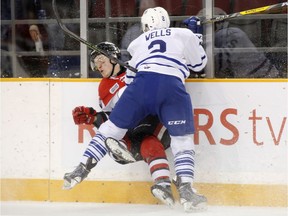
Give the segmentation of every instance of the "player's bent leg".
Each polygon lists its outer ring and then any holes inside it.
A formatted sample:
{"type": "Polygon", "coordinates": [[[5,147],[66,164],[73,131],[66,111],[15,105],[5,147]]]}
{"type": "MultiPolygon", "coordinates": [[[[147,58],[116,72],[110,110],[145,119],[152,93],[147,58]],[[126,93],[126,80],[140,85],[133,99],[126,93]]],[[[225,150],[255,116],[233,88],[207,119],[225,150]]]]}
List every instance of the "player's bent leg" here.
{"type": "Polygon", "coordinates": [[[90,172],[92,168],[96,166],[97,162],[94,162],[92,158],[88,158],[86,164],[85,164],[81,162],[75,169],[75,170],[69,173],[66,173],[64,176],[64,180],[63,189],[65,190],[69,190],[71,189],[81,182],[87,177],[90,172]]]}
{"type": "Polygon", "coordinates": [[[175,206],[174,205],[174,199],[171,188],[170,174],[169,165],[165,151],[165,150],[162,144],[156,137],[152,136],[146,136],[141,143],[140,153],[143,158],[145,162],[147,162],[150,170],[151,176],[155,184],[151,187],[151,191],[152,195],[163,203],[171,207],[175,206]]]}
{"type": "Polygon", "coordinates": [[[67,173],[64,176],[64,184],[63,189],[67,189],[65,190],[71,189],[84,180],[87,176],[92,168],[95,167],[98,162],[99,161],[106,155],[107,151],[106,147],[104,142],[105,138],[102,134],[98,133],[92,138],[92,139],[89,144],[84,153],[80,163],[73,172],[67,173]]]}
{"type": "Polygon", "coordinates": [[[98,130],[99,133],[101,134],[105,137],[111,137],[117,140],[122,140],[125,135],[127,131],[127,129],[120,128],[115,125],[109,118],[107,121],[102,124],[101,125],[98,130]]]}
{"type": "Polygon", "coordinates": [[[190,182],[192,183],[194,179],[194,167],[195,163],[194,159],[195,155],[193,139],[193,134],[188,134],[190,135],[180,136],[171,136],[171,148],[174,158],[174,162],[175,172],[177,176],[181,177],[182,181],[185,182],[190,182]]]}
{"type": "Polygon", "coordinates": [[[129,163],[137,161],[135,159],[125,146],[124,144],[124,146],[118,141],[120,140],[124,137],[126,132],[127,132],[127,129],[123,129],[116,126],[112,121],[108,120],[106,122],[102,124],[98,130],[103,136],[108,137],[106,138],[105,139],[105,145],[109,152],[115,157],[119,160],[121,160],[126,163],[129,163]]]}
{"type": "Polygon", "coordinates": [[[98,131],[107,138],[105,141],[106,148],[116,157],[120,160],[126,161],[126,163],[129,163],[137,161],[136,160],[126,147],[126,146],[119,142],[125,135],[127,131],[127,129],[123,129],[116,126],[112,121],[108,120],[106,122],[101,125],[98,131]]]}
{"type": "Polygon", "coordinates": [[[195,189],[192,188],[194,177],[194,157],[195,155],[193,139],[193,135],[189,135],[181,136],[171,136],[171,144],[172,152],[174,156],[174,161],[176,177],[173,181],[177,188],[180,198],[180,202],[183,206],[186,212],[206,210],[207,206],[207,199],[205,196],[197,194],[195,189]]]}

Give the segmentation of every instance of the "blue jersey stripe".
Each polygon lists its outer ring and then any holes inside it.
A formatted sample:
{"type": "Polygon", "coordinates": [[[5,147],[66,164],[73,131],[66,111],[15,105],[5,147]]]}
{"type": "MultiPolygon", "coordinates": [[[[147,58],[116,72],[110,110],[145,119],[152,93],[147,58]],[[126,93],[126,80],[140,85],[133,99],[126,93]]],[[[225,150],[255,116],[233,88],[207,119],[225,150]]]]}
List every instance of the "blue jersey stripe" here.
{"type": "MultiPolygon", "coordinates": [[[[202,66],[203,63],[201,63],[194,65],[188,64],[188,67],[195,68],[200,67],[198,66],[202,66]]],[[[205,56],[203,56],[202,55],[201,60],[204,60],[206,58],[206,54],[205,56]]]]}

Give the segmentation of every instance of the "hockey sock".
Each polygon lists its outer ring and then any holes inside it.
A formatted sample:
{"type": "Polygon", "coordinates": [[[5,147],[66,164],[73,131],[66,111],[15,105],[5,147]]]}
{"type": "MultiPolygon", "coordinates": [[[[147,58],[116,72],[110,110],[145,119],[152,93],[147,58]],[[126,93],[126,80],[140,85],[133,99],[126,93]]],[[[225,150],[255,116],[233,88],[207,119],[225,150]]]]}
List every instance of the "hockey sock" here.
{"type": "Polygon", "coordinates": [[[166,186],[171,184],[170,177],[170,173],[168,161],[166,158],[157,158],[155,159],[148,162],[150,163],[148,163],[151,175],[152,178],[155,183],[155,184],[164,185],[166,186]]]}
{"type": "Polygon", "coordinates": [[[194,150],[186,150],[188,151],[183,151],[179,152],[176,154],[174,159],[175,169],[176,175],[180,177],[182,182],[191,182],[192,184],[194,177],[194,157],[195,153],[194,150]]]}
{"type": "Polygon", "coordinates": [[[143,158],[148,164],[152,178],[156,185],[157,184],[165,185],[170,185],[170,174],[169,165],[165,151],[165,150],[162,144],[156,137],[152,136],[148,136],[142,141],[141,146],[141,155],[143,158]]]}
{"type": "Polygon", "coordinates": [[[89,158],[93,158],[93,164],[94,162],[96,163],[100,161],[106,154],[107,153],[107,149],[105,145],[105,141],[106,137],[105,137],[99,133],[95,135],[90,142],[83,155],[81,162],[85,165],[88,159],[89,158]]]}

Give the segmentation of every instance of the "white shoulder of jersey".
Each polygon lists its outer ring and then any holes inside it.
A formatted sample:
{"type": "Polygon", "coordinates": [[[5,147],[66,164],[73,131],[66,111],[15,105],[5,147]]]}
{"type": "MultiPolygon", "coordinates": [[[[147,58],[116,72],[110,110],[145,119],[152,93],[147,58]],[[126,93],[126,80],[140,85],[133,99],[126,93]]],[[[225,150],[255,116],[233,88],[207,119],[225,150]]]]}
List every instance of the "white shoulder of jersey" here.
{"type": "Polygon", "coordinates": [[[114,108],[119,99],[122,95],[127,86],[125,86],[121,88],[110,100],[106,106],[103,103],[102,106],[102,111],[105,112],[111,112],[114,108]]]}
{"type": "Polygon", "coordinates": [[[187,38],[187,37],[189,38],[193,38],[194,41],[195,39],[198,43],[198,41],[202,43],[202,34],[196,34],[194,33],[190,30],[186,28],[171,28],[174,29],[179,33],[180,37],[187,38]]]}

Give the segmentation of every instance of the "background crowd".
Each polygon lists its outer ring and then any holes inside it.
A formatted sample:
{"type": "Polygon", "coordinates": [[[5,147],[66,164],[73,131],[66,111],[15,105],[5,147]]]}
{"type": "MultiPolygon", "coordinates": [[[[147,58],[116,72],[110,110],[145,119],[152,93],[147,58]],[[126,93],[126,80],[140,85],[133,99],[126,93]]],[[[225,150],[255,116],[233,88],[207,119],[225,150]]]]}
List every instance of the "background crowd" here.
{"type": "MultiPolygon", "coordinates": [[[[16,77],[63,77],[75,78],[82,77],[80,61],[80,43],[67,35],[62,31],[55,20],[51,0],[1,0],[1,78],[16,77]]],[[[213,56],[209,56],[214,60],[213,77],[218,78],[287,78],[287,9],[276,14],[265,14],[250,16],[246,18],[237,18],[223,22],[215,23],[213,27],[213,56]]],[[[145,9],[149,7],[162,6],[169,12],[172,27],[185,27],[182,22],[183,18],[195,15],[203,18],[205,1],[201,0],[111,0],[88,0],[88,7],[87,16],[89,21],[87,30],[88,34],[88,41],[94,44],[104,41],[110,41],[121,47],[122,60],[127,61],[130,57],[126,50],[130,42],[140,35],[139,19],[145,9]]],[[[253,1],[233,0],[228,1],[220,0],[214,0],[212,16],[232,13],[287,1],[281,0],[257,0],[253,1]]],[[[66,20],[65,25],[76,34],[80,35],[80,0],[57,0],[57,7],[61,17],[66,20]]],[[[99,75],[88,69],[88,77],[99,77],[99,75]]],[[[205,39],[205,27],[204,30],[204,45],[211,43],[205,39]]]]}

